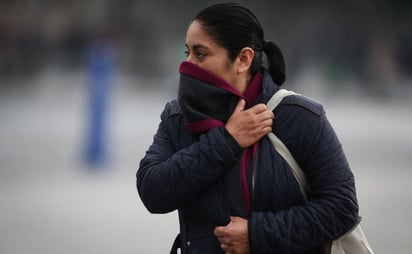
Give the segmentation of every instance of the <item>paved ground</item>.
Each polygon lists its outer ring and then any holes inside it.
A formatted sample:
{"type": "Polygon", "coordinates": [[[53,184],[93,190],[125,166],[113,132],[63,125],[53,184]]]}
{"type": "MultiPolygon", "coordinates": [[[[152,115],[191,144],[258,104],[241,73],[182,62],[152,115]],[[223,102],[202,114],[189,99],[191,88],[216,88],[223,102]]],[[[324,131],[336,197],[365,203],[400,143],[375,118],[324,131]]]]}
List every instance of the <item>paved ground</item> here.
{"type": "MultiPolygon", "coordinates": [[[[142,205],[135,189],[135,173],[139,161],[151,141],[164,102],[173,93],[132,89],[132,80],[123,77],[113,90],[109,123],[109,157],[104,167],[94,168],[86,166],[82,160],[87,114],[87,98],[83,84],[87,84],[87,76],[79,75],[53,74],[35,80],[32,89],[2,91],[0,98],[0,253],[10,254],[31,253],[100,253],[166,253],[177,231],[177,214],[157,215],[149,214],[142,205]]],[[[361,213],[364,218],[363,227],[376,253],[409,253],[412,248],[410,215],[412,207],[411,196],[412,134],[411,103],[405,100],[380,101],[351,96],[349,98],[335,97],[331,99],[319,98],[326,107],[329,117],[341,140],[356,176],[361,213]]]]}

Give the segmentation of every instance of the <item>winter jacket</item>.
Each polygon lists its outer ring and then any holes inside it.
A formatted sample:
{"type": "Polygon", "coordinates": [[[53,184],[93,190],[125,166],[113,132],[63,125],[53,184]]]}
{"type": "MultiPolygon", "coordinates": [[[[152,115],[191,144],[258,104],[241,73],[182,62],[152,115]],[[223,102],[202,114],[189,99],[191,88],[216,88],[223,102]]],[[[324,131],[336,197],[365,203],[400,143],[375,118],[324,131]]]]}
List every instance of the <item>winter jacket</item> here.
{"type": "MultiPolygon", "coordinates": [[[[332,127],[327,119],[322,105],[306,97],[299,95],[294,95],[285,98],[274,112],[273,132],[283,141],[306,174],[311,190],[309,202],[305,202],[298,185],[288,165],[274,149],[268,137],[261,138],[253,173],[252,193],[252,211],[248,220],[249,237],[252,253],[298,253],[307,254],[322,253],[321,249],[324,244],[338,238],[350,229],[358,220],[358,208],[355,189],[354,179],[341,145],[332,127]]],[[[137,174],[137,188],[141,199],[148,210],[153,213],[167,213],[178,209],[180,228],[180,239],[183,253],[223,253],[213,231],[215,227],[227,225],[230,221],[229,209],[224,191],[223,177],[226,171],[235,163],[239,156],[225,136],[224,127],[216,127],[199,135],[191,135],[185,125],[181,110],[176,100],[167,103],[161,115],[161,121],[152,144],[141,161],[137,174]]],[[[263,77],[262,92],[256,103],[266,103],[279,88],[266,71],[263,77]]]]}

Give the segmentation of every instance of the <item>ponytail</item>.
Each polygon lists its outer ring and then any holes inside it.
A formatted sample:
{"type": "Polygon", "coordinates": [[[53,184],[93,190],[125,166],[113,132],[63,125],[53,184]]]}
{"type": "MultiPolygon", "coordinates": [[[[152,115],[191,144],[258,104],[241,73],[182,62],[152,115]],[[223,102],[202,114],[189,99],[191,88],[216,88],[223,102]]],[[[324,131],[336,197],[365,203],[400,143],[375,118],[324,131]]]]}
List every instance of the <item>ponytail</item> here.
{"type": "Polygon", "coordinates": [[[272,79],[277,85],[281,86],[284,82],[286,78],[285,75],[285,67],[284,58],[282,53],[278,46],[273,42],[271,41],[266,41],[262,49],[262,51],[266,54],[268,62],[268,70],[272,77],[272,79]]]}

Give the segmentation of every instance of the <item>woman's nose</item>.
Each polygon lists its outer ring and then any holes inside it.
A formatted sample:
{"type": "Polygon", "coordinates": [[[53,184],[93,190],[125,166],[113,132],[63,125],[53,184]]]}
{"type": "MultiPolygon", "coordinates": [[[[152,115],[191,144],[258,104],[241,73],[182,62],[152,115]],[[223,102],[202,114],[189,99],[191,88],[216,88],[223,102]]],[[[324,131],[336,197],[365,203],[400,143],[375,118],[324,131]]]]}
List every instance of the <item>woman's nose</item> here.
{"type": "Polygon", "coordinates": [[[186,61],[189,62],[193,63],[194,64],[195,64],[194,60],[192,56],[192,54],[188,54],[187,58],[186,56],[186,61]]]}

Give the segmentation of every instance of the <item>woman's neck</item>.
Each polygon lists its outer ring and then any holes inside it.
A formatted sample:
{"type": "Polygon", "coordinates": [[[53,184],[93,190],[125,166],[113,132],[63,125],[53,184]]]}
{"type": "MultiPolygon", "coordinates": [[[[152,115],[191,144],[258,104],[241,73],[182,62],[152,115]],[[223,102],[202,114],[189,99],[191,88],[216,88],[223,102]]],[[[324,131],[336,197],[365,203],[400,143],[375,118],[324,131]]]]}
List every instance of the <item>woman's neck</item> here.
{"type": "Polygon", "coordinates": [[[237,80],[232,84],[234,88],[240,92],[242,95],[245,92],[251,79],[251,77],[248,73],[248,75],[244,75],[238,76],[237,80]]]}

